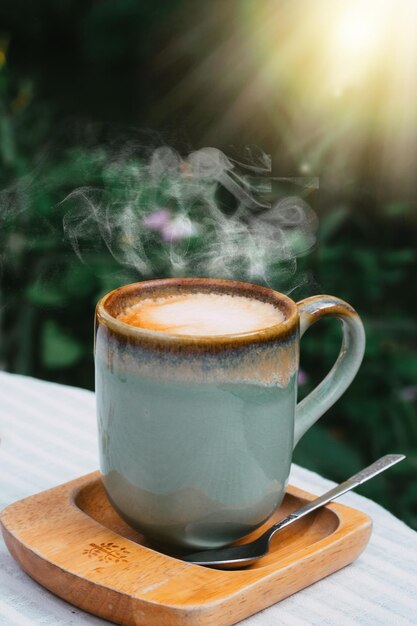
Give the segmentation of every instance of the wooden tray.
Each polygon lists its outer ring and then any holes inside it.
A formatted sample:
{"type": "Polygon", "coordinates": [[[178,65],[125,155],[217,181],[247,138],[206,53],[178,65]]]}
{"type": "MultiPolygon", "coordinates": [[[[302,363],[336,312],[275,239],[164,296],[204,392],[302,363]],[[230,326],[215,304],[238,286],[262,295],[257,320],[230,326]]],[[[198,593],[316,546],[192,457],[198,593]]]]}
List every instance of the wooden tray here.
{"type": "MultiPolygon", "coordinates": [[[[105,494],[99,472],[95,472],[12,504],[3,511],[0,518],[5,541],[13,557],[31,577],[58,596],[88,612],[122,625],[171,626],[224,626],[234,624],[298,591],[349,564],[362,552],[370,536],[372,525],[371,519],[363,513],[339,504],[331,504],[281,531],[272,540],[270,553],[253,566],[240,571],[221,571],[190,564],[156,551],[147,546],[144,537],[129,527],[112,508],[105,494]]],[[[310,494],[289,486],[283,504],[268,525],[312,499],[310,494]]],[[[249,538],[257,537],[265,528],[261,528],[249,538]]]]}

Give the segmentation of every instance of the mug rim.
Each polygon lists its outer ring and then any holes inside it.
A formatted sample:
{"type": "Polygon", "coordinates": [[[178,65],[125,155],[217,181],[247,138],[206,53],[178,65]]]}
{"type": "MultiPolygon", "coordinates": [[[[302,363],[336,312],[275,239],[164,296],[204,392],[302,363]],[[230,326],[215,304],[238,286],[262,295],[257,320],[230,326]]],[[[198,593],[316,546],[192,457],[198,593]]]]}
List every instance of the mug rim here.
{"type": "Polygon", "coordinates": [[[185,346],[217,346],[221,347],[282,339],[284,340],[293,334],[298,327],[299,317],[297,305],[291,298],[273,289],[250,283],[226,279],[208,278],[179,277],[147,280],[121,286],[104,295],[98,302],[96,308],[96,315],[97,321],[102,323],[112,331],[137,341],[141,339],[147,342],[155,342],[160,345],[185,346]],[[221,293],[237,293],[243,296],[255,296],[256,299],[274,304],[279,303],[281,311],[284,307],[285,320],[261,329],[237,333],[231,333],[215,335],[190,335],[170,333],[142,328],[128,324],[118,319],[108,310],[110,305],[116,303],[121,297],[134,294],[143,291],[155,294],[159,289],[166,292],[170,289],[181,288],[199,291],[203,291],[203,287],[212,289],[221,293]]]}

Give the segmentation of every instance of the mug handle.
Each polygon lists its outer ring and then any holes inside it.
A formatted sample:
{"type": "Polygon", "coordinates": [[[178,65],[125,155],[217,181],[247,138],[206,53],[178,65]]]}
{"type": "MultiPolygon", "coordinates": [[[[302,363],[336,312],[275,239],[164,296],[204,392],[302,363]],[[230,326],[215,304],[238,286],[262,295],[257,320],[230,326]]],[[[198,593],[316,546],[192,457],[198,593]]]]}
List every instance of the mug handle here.
{"type": "Polygon", "coordinates": [[[336,297],[327,295],[320,295],[307,298],[297,303],[300,321],[300,339],[310,326],[323,317],[333,316],[341,320],[343,333],[342,345],[338,358],[329,373],[316,388],[297,405],[295,419],[294,447],[307,430],[338,400],[352,382],[358,370],[363,358],[365,347],[365,334],[363,325],[358,314],[348,303],[336,297]]]}

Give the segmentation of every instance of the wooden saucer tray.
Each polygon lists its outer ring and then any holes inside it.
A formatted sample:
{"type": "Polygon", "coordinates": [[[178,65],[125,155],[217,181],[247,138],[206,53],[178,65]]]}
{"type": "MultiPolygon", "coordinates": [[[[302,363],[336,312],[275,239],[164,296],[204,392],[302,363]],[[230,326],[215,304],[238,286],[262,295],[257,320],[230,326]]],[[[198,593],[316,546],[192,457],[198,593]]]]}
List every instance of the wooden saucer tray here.
{"type": "MultiPolygon", "coordinates": [[[[372,523],[368,516],[356,510],[337,503],[332,503],[281,531],[272,540],[270,553],[249,568],[236,571],[217,570],[190,564],[152,549],[143,536],[128,526],[112,508],[106,496],[99,472],[95,472],[14,503],[6,508],[0,517],[4,539],[12,556],[31,577],[50,591],[77,607],[118,624],[129,626],[229,626],[283,599],[351,563],[364,549],[370,536],[372,523]]],[[[267,523],[240,543],[248,541],[260,535],[267,526],[315,497],[290,485],[281,507],[267,523]]]]}

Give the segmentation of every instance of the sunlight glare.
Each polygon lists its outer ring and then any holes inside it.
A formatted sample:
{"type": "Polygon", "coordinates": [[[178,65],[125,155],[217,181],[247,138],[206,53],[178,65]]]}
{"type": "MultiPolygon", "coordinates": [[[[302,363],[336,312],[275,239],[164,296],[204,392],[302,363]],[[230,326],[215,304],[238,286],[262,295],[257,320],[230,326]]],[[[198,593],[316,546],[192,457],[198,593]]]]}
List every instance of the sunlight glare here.
{"type": "Polygon", "coordinates": [[[356,12],[349,12],[341,16],[339,22],[336,26],[335,33],[335,40],[340,48],[351,53],[362,54],[371,50],[376,44],[378,37],[378,29],[375,21],[371,21],[367,15],[356,12]]]}
{"type": "Polygon", "coordinates": [[[383,46],[387,27],[390,5],[383,1],[376,3],[370,0],[366,2],[351,2],[345,10],[336,13],[333,31],[330,41],[329,57],[333,66],[334,89],[341,89],[361,78],[374,62],[378,60],[378,54],[383,46]]]}

